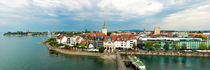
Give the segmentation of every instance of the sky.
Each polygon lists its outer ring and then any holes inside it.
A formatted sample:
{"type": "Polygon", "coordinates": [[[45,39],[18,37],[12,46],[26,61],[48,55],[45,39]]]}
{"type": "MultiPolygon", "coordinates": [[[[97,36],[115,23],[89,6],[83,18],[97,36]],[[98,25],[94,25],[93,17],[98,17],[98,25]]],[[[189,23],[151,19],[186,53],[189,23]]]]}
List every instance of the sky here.
{"type": "Polygon", "coordinates": [[[130,30],[134,29],[143,30],[144,28],[147,30],[152,30],[156,27],[160,27],[162,31],[163,30],[210,30],[210,0],[0,0],[0,32],[17,31],[24,31],[28,30],[33,31],[49,31],[47,30],[54,31],[83,31],[86,29],[93,31],[97,31],[102,29],[102,24],[106,23],[108,31],[126,30],[130,30]]]}

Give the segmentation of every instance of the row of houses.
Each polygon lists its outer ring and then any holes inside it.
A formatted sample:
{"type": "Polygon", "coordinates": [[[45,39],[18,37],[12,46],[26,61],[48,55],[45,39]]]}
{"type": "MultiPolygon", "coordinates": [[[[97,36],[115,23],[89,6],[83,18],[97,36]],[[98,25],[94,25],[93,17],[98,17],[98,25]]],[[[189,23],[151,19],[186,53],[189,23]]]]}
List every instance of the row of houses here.
{"type": "Polygon", "coordinates": [[[114,32],[109,35],[107,35],[107,31],[106,24],[104,24],[102,28],[102,32],[94,33],[85,33],[75,36],[69,37],[71,36],[59,34],[56,36],[58,44],[59,43],[61,43],[66,44],[72,46],[76,45],[74,44],[86,45],[88,49],[89,48],[98,48],[102,46],[104,46],[108,52],[113,52],[113,50],[118,49],[132,49],[133,47],[134,46],[138,44],[139,47],[141,47],[141,44],[147,41],[151,41],[155,42],[158,41],[162,44],[164,44],[166,42],[172,43],[173,42],[178,42],[180,46],[183,42],[187,42],[187,46],[192,49],[194,49],[198,48],[198,44],[200,44],[200,42],[204,42],[208,45],[209,44],[209,40],[204,40],[200,38],[193,38],[193,36],[198,35],[200,35],[207,38],[210,38],[210,33],[200,34],[194,34],[192,33],[190,34],[186,32],[160,32],[160,28],[155,28],[154,32],[146,32],[146,30],[143,32],[114,32]],[[191,44],[195,44],[197,46],[195,46],[191,44]],[[138,43],[137,41],[138,39],[138,43]],[[189,43],[189,47],[188,45],[189,43]],[[192,42],[194,43],[191,43],[192,42]]]}
{"type": "Polygon", "coordinates": [[[60,43],[66,44],[72,46],[73,46],[78,43],[79,44],[87,45],[87,48],[98,48],[102,46],[103,46],[108,50],[111,52],[113,52],[113,50],[117,48],[126,49],[130,49],[135,45],[133,44],[137,45],[137,38],[132,34],[119,34],[113,33],[109,36],[105,35],[107,34],[101,33],[86,33],[81,35],[70,37],[68,35],[64,35],[58,34],[56,38],[57,38],[57,42],[60,43]]]}

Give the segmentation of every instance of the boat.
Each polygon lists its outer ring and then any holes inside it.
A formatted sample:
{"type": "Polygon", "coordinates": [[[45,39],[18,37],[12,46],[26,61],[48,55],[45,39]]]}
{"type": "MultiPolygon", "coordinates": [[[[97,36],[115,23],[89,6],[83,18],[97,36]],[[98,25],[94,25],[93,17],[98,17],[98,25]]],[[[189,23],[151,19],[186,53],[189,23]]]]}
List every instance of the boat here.
{"type": "Polygon", "coordinates": [[[128,57],[131,61],[134,66],[135,66],[140,70],[146,70],[146,68],[144,64],[140,59],[135,56],[128,56],[128,57]]]}

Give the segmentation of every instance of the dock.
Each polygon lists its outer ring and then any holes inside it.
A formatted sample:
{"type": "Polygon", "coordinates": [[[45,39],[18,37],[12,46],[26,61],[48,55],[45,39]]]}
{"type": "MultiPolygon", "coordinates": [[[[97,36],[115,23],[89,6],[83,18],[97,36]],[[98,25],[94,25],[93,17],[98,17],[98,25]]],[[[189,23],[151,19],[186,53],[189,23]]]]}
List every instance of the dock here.
{"type": "Polygon", "coordinates": [[[118,70],[127,70],[125,65],[122,59],[120,54],[118,53],[116,54],[116,58],[117,66],[118,70]]]}

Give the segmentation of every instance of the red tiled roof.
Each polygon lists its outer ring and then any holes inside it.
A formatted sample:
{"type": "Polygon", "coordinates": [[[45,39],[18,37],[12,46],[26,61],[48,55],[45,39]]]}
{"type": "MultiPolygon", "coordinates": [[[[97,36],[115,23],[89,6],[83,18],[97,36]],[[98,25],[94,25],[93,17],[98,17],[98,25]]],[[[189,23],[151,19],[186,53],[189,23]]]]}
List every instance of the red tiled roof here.
{"type": "Polygon", "coordinates": [[[91,37],[98,36],[105,36],[105,34],[103,33],[87,33],[85,34],[91,37]]]}
{"type": "Polygon", "coordinates": [[[131,34],[132,35],[122,35],[114,36],[110,37],[112,38],[112,41],[125,41],[133,39],[137,39],[136,38],[135,36],[131,34]]]}
{"type": "Polygon", "coordinates": [[[104,36],[104,41],[107,41],[108,40],[108,36],[104,36]]]}

